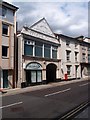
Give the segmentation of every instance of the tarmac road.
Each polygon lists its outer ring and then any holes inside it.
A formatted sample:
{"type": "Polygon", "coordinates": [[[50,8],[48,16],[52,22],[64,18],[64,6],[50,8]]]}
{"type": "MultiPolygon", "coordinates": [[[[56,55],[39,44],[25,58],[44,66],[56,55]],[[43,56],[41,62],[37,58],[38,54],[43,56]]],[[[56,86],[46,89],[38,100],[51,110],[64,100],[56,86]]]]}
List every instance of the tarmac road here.
{"type": "Polygon", "coordinates": [[[2,109],[2,118],[27,118],[31,119],[38,118],[57,118],[61,115],[78,105],[84,102],[85,101],[89,100],[89,97],[88,92],[90,89],[90,81],[88,80],[84,81],[81,81],[73,83],[66,84],[64,85],[56,86],[56,85],[52,87],[38,90],[34,90],[34,91],[29,90],[25,92],[23,92],[16,94],[7,96],[3,96],[2,99],[2,107],[1,105],[0,109],[2,109]]]}

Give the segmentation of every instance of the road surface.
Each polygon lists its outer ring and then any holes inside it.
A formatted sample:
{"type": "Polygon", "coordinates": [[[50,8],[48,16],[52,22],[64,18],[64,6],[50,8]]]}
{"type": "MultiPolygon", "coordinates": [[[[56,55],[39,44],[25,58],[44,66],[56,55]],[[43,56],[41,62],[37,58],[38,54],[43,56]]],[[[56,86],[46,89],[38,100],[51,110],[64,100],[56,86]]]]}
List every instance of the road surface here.
{"type": "Polygon", "coordinates": [[[2,102],[2,107],[1,105],[0,110],[2,110],[2,118],[32,118],[30,119],[39,118],[53,118],[51,119],[57,118],[61,116],[68,111],[77,106],[85,101],[89,100],[88,92],[90,89],[90,81],[88,80],[84,81],[82,81],[74,83],[67,84],[62,86],[52,86],[54,87],[39,90],[31,91],[26,92],[14,95],[4,96],[3,95],[2,102]]]}

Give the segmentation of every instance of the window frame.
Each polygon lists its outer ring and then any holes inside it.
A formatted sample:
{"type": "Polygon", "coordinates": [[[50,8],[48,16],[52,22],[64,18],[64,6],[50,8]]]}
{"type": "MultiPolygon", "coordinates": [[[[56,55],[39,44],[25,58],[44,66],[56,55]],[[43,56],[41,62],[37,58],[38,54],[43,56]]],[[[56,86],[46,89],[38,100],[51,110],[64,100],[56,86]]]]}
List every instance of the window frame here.
{"type": "Polygon", "coordinates": [[[2,35],[9,36],[9,25],[8,24],[2,23],[2,35]],[[7,28],[5,28],[6,26],[7,28]],[[7,30],[7,31],[6,31],[7,30]],[[6,33],[5,33],[6,32],[6,33]]]}
{"type": "Polygon", "coordinates": [[[78,52],[75,52],[75,62],[79,61],[78,60],[78,52]]]}
{"type": "Polygon", "coordinates": [[[57,47],[53,46],[52,45],[52,58],[57,59],[57,47]],[[55,52],[56,52],[56,56],[54,55],[53,54],[55,52]]]}
{"type": "Polygon", "coordinates": [[[4,17],[5,19],[7,12],[7,8],[6,7],[2,7],[2,17],[4,17]]]}
{"type": "Polygon", "coordinates": [[[2,45],[2,57],[4,57],[4,58],[8,58],[9,55],[9,47],[8,46],[4,46],[2,45]],[[6,54],[6,55],[3,55],[6,54]],[[5,50],[5,49],[7,49],[5,50]],[[7,52],[5,53],[5,52],[7,52]],[[4,48],[3,48],[4,47],[4,48]]]}
{"type": "Polygon", "coordinates": [[[34,51],[33,48],[34,50],[34,45],[35,43],[34,42],[29,40],[25,40],[24,43],[24,55],[27,56],[34,56],[34,51]],[[32,48],[32,54],[27,54],[26,52],[26,48],[25,47],[27,46],[31,46],[32,48]]]}
{"type": "Polygon", "coordinates": [[[75,43],[75,49],[77,49],[78,45],[78,43],[75,43]]]}
{"type": "Polygon", "coordinates": [[[51,58],[51,45],[48,44],[44,44],[44,58],[51,58]],[[46,55],[45,50],[48,50],[49,51],[49,53],[48,52],[49,56],[46,55]],[[45,55],[46,55],[46,56],[45,55]]]}
{"type": "Polygon", "coordinates": [[[85,62],[86,60],[86,54],[84,53],[82,53],[82,61],[85,62]]]}
{"type": "Polygon", "coordinates": [[[71,65],[67,65],[67,75],[71,75],[71,65]],[[69,68],[69,69],[68,70],[68,68],[69,68]]]}
{"type": "Polygon", "coordinates": [[[68,40],[66,40],[66,46],[69,47],[70,47],[70,41],[68,40]]]}
{"type": "Polygon", "coordinates": [[[70,55],[71,51],[66,50],[66,58],[67,62],[70,62],[70,55]],[[70,54],[67,54],[68,53],[70,54]]]}
{"type": "Polygon", "coordinates": [[[43,43],[39,42],[35,42],[35,56],[38,57],[43,57],[43,43]],[[36,49],[38,49],[39,48],[41,54],[39,55],[36,49]]]}

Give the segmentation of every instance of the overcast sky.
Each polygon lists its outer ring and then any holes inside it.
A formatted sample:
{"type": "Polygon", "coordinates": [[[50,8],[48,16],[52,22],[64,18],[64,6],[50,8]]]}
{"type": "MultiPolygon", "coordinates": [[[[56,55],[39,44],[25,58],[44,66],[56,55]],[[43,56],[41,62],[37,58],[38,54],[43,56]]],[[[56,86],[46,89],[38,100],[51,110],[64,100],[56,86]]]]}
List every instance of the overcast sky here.
{"type": "Polygon", "coordinates": [[[19,24],[19,29],[21,29],[23,25],[27,24],[27,26],[31,26],[31,25],[44,17],[46,19],[50,26],[52,30],[56,33],[60,33],[65,35],[74,36],[72,37],[77,36],[84,35],[86,38],[88,35],[88,0],[81,0],[84,2],[82,2],[78,0],[80,2],[74,1],[70,1],[66,2],[63,0],[64,2],[59,1],[61,0],[56,1],[52,0],[47,0],[51,2],[46,2],[48,1],[41,2],[44,0],[39,0],[39,2],[33,0],[33,2],[28,0],[30,2],[18,2],[14,0],[4,0],[10,2],[11,2],[15,5],[19,7],[19,9],[17,13],[17,20],[19,24]]]}

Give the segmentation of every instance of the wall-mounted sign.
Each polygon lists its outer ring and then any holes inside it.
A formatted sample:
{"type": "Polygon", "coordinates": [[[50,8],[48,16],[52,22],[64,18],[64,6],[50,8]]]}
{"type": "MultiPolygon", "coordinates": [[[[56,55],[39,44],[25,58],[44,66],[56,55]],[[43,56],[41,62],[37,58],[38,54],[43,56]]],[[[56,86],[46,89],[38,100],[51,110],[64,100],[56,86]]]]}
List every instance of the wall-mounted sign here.
{"type": "Polygon", "coordinates": [[[33,62],[34,63],[29,63],[26,67],[27,70],[41,70],[42,68],[42,67],[39,63],[33,62]]]}

